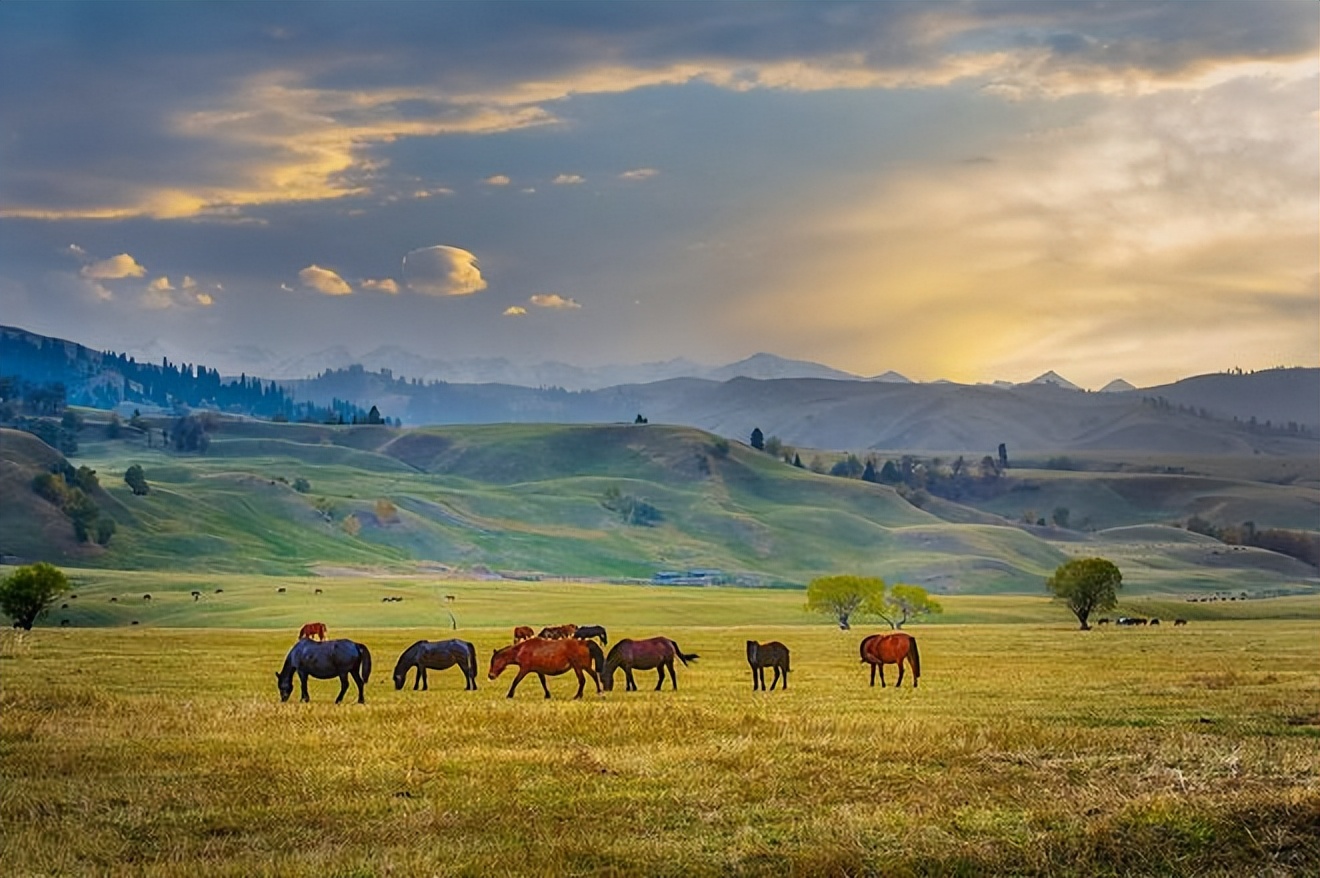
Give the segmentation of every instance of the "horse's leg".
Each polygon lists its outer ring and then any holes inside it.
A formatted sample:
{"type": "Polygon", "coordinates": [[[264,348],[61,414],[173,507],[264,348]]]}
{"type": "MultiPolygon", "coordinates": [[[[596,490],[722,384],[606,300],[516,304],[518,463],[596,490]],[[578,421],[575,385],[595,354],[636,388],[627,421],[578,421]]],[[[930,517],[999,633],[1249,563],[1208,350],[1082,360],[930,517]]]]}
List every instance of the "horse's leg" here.
{"type": "Polygon", "coordinates": [[[305,671],[299,670],[299,674],[301,687],[301,702],[309,702],[309,695],[307,685],[308,676],[305,671]]]}
{"type": "Polygon", "coordinates": [[[585,685],[585,677],[581,668],[573,668],[579,683],[579,688],[573,700],[580,700],[583,696],[585,685]]]}
{"type": "Polygon", "coordinates": [[[419,668],[423,691],[427,691],[429,688],[427,669],[425,665],[420,665],[419,668]]]}
{"type": "Polygon", "coordinates": [[[358,691],[358,704],[365,704],[364,693],[364,684],[359,672],[358,668],[354,667],[350,672],[357,687],[358,691]]]}
{"type": "Polygon", "coordinates": [[[871,662],[870,671],[870,686],[874,687],[876,678],[876,664],[871,662]]]}
{"type": "Polygon", "coordinates": [[[779,668],[777,665],[773,667],[773,678],[770,687],[770,691],[774,691],[780,679],[781,673],[779,668]]]}
{"type": "Polygon", "coordinates": [[[633,672],[631,666],[627,666],[624,668],[626,676],[626,691],[636,691],[637,687],[634,678],[633,672]]]}
{"type": "Polygon", "coordinates": [[[783,687],[785,691],[788,687],[789,669],[786,662],[783,668],[783,687]]]}
{"type": "Polygon", "coordinates": [[[546,699],[551,699],[551,694],[548,688],[546,677],[544,673],[538,671],[537,674],[540,680],[546,699]]]}
{"type": "Polygon", "coordinates": [[[343,698],[349,687],[348,674],[346,672],[338,674],[341,684],[341,690],[335,701],[336,704],[341,703],[343,698]]]}
{"type": "Polygon", "coordinates": [[[662,687],[665,677],[665,666],[662,664],[658,669],[658,681],[654,691],[660,691],[662,687]]]}
{"type": "Polygon", "coordinates": [[[916,666],[912,659],[910,652],[908,656],[908,661],[912,668],[913,675],[912,682],[913,688],[918,687],[918,679],[916,666]]]}
{"type": "Polygon", "coordinates": [[[884,663],[880,661],[877,665],[879,671],[879,675],[882,689],[886,686],[884,674],[884,663]]]}
{"type": "MultiPolygon", "coordinates": [[[[414,683],[414,691],[418,691],[422,678],[422,666],[419,664],[415,666],[416,672],[414,683]]],[[[405,677],[405,683],[406,681],[406,675],[405,677]]]]}
{"type": "Polygon", "coordinates": [[[528,672],[528,671],[520,669],[513,681],[506,697],[509,698],[513,698],[515,690],[520,682],[528,672]]]}
{"type": "MultiPolygon", "coordinates": [[[[677,690],[677,683],[675,670],[672,658],[664,664],[668,669],[671,682],[671,689],[675,691],[677,690]]],[[[664,671],[662,668],[661,673],[661,678],[663,681],[664,671]]]]}
{"type": "Polygon", "coordinates": [[[898,680],[896,684],[896,688],[901,688],[902,681],[904,677],[905,668],[903,659],[901,659],[897,662],[898,670],[898,680]]]}
{"type": "Polygon", "coordinates": [[[602,685],[598,674],[592,666],[588,665],[584,670],[591,678],[594,682],[596,687],[596,691],[598,695],[602,693],[602,685]]]}

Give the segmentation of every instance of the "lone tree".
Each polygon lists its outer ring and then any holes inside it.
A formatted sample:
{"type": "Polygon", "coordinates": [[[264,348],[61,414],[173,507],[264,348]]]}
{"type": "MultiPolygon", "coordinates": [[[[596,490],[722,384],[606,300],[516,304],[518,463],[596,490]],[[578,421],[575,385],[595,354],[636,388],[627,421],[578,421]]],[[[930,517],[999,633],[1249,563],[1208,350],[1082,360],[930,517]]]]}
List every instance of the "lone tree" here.
{"type": "Polygon", "coordinates": [[[133,494],[139,496],[150,494],[150,489],[145,477],[143,469],[139,464],[133,464],[126,471],[124,477],[125,482],[131,489],[133,494]]]}
{"type": "Polygon", "coordinates": [[[1061,564],[1046,582],[1046,586],[1058,600],[1064,601],[1079,620],[1081,630],[1089,630],[1088,618],[1092,612],[1112,609],[1117,603],[1117,591],[1121,588],[1122,578],[1120,571],[1112,562],[1101,558],[1080,558],[1061,564]]]}
{"type": "Polygon", "coordinates": [[[70,586],[64,573],[50,563],[41,562],[21,567],[0,583],[0,609],[15,622],[16,626],[30,631],[35,620],[44,614],[60,595],[69,590],[70,586]]]}
{"type": "Polygon", "coordinates": [[[750,436],[750,446],[759,450],[763,450],[765,445],[763,433],[759,427],[755,427],[750,436]]]}
{"type": "Polygon", "coordinates": [[[908,622],[924,616],[943,613],[943,607],[939,602],[929,596],[925,589],[914,585],[896,584],[883,596],[876,614],[895,629],[900,629],[908,622]]]}
{"type": "Polygon", "coordinates": [[[885,590],[885,584],[881,578],[850,575],[836,575],[814,579],[807,586],[806,610],[824,614],[834,619],[842,630],[849,630],[851,617],[858,614],[878,614],[885,590]]]}

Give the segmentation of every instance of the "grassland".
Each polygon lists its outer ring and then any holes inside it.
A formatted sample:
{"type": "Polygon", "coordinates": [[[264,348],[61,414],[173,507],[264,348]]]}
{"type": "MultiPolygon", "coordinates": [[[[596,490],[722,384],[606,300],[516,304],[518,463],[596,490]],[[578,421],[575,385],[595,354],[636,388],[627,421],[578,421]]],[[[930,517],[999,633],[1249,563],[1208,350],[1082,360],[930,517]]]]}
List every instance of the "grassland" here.
{"type": "MultiPolygon", "coordinates": [[[[1320,870],[1320,664],[1314,612],[1306,620],[1223,618],[1249,609],[1302,612],[1296,600],[1194,606],[1221,615],[1177,629],[1076,631],[1060,609],[1041,599],[982,597],[956,610],[987,621],[914,627],[924,662],[920,688],[869,689],[855,649],[864,629],[844,633],[800,613],[800,596],[766,591],[655,589],[584,585],[449,583],[461,629],[431,624],[442,610],[406,628],[383,622],[374,589],[395,588],[408,598],[388,610],[419,611],[418,582],[370,583],[370,603],[349,596],[347,579],[318,595],[270,590],[276,580],[232,578],[222,596],[282,630],[145,627],[38,630],[0,640],[0,860],[12,875],[600,875],[1308,875],[1320,870]],[[570,678],[551,680],[554,700],[544,702],[532,680],[507,701],[508,676],[468,693],[453,670],[431,675],[431,692],[394,691],[388,676],[398,652],[418,637],[460,636],[474,641],[484,662],[516,613],[522,622],[602,621],[616,638],[665,633],[702,658],[679,671],[679,691],[614,692],[572,703],[570,678]],[[365,706],[332,704],[336,683],[313,681],[311,704],[279,703],[272,677],[291,641],[289,626],[319,597],[333,633],[368,643],[376,660],[365,706]],[[794,671],[788,692],[752,693],[742,655],[746,638],[780,639],[792,648],[794,671]]],[[[80,602],[122,586],[118,574],[81,585],[80,602]]],[[[192,598],[161,589],[150,604],[182,614],[192,598]]]]}

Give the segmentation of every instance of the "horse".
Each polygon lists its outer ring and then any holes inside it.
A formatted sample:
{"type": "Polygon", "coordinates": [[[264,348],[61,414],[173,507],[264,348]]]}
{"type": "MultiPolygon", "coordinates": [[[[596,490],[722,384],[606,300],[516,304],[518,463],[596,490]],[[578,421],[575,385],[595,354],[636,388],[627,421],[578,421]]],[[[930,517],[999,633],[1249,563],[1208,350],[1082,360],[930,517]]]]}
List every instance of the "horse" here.
{"type": "Polygon", "coordinates": [[[574,699],[582,698],[585,685],[584,670],[596,684],[597,694],[601,691],[600,670],[604,663],[604,657],[600,647],[595,642],[573,639],[547,639],[537,637],[493,651],[487,679],[494,681],[510,663],[518,665],[519,671],[506,696],[512,699],[519,683],[528,673],[535,673],[539,678],[547,699],[551,697],[546,681],[546,675],[560,675],[572,669],[580,683],[574,699]]]}
{"type": "Polygon", "coordinates": [[[612,691],[614,672],[621,667],[626,675],[626,691],[636,691],[637,687],[633,675],[633,670],[658,670],[658,680],[655,689],[660,691],[668,669],[672,689],[676,690],[677,686],[673,660],[676,655],[685,666],[699,658],[697,654],[683,654],[675,641],[665,637],[654,637],[642,640],[622,639],[611,649],[604,663],[605,690],[612,691]]]}
{"type": "Polygon", "coordinates": [[[455,639],[440,641],[419,640],[406,649],[399,658],[393,673],[396,692],[404,687],[409,670],[416,666],[417,672],[413,687],[415,692],[420,684],[423,691],[428,688],[427,669],[443,670],[457,665],[465,676],[465,691],[476,690],[477,660],[475,648],[470,642],[455,639]]]}
{"type": "Polygon", "coordinates": [[[327,630],[325,624],[321,622],[312,622],[303,625],[299,632],[299,639],[310,639],[314,637],[321,641],[325,641],[327,634],[327,630]]]}
{"type": "Polygon", "coordinates": [[[762,644],[749,639],[746,643],[747,659],[752,671],[754,690],[766,690],[764,674],[765,668],[770,667],[774,669],[774,677],[769,689],[773,690],[782,676],[785,690],[788,686],[788,676],[790,668],[790,650],[783,644],[776,641],[762,644]]]}
{"type": "Polygon", "coordinates": [[[573,635],[578,639],[585,640],[593,638],[598,638],[602,645],[608,645],[607,632],[603,626],[596,625],[578,626],[573,635]]]}
{"type": "Polygon", "coordinates": [[[572,638],[577,630],[577,626],[573,624],[545,627],[536,636],[545,639],[561,639],[572,638]]]}
{"type": "Polygon", "coordinates": [[[861,661],[871,664],[871,687],[875,684],[876,672],[878,668],[882,688],[886,685],[883,673],[884,664],[890,663],[899,665],[899,673],[897,687],[901,687],[904,671],[904,659],[912,667],[913,688],[917,687],[920,674],[920,660],[916,639],[903,631],[867,636],[860,644],[861,661]]]}
{"type": "Polygon", "coordinates": [[[282,701],[287,701],[293,691],[293,674],[298,673],[301,684],[301,701],[309,702],[307,682],[309,676],[321,679],[340,678],[341,690],[335,702],[340,703],[348,689],[348,679],[351,675],[358,688],[358,703],[364,703],[363,687],[369,680],[371,669],[371,654],[364,644],[345,639],[318,642],[310,639],[301,639],[292,648],[286,657],[283,668],[275,675],[282,701]]]}
{"type": "Polygon", "coordinates": [[[516,626],[513,632],[513,642],[516,643],[533,638],[535,634],[532,628],[528,626],[516,626]]]}

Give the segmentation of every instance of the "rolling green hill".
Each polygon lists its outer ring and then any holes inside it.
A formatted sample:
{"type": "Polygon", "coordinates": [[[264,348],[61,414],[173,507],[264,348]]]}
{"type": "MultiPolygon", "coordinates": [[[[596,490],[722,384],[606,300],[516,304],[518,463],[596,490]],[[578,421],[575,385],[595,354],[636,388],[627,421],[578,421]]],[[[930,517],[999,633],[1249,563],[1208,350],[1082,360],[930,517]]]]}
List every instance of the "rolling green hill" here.
{"type": "Polygon", "coordinates": [[[112,441],[91,415],[73,462],[100,472],[99,506],[119,527],[106,548],[77,544],[63,514],[30,491],[31,478],[59,460],[58,454],[28,434],[0,431],[0,477],[6,490],[0,508],[0,552],[12,561],[44,558],[86,567],[238,574],[301,575],[329,566],[409,574],[423,568],[523,576],[648,580],[656,571],[713,568],[744,585],[800,585],[818,575],[848,570],[921,585],[942,593],[1039,592],[1042,580],[1071,555],[1101,554],[1123,560],[1130,588],[1166,592],[1237,589],[1297,591],[1317,587],[1314,569],[1275,553],[1253,550],[1217,554],[1199,537],[1185,543],[1123,528],[1163,523],[1215,503],[1265,522],[1303,522],[1318,500],[1315,488],[1186,474],[1029,472],[1029,502],[1046,514],[1057,505],[1073,505],[1074,523],[1089,517],[1097,532],[1020,526],[1020,495],[971,506],[935,500],[918,509],[889,487],[816,474],[696,429],[654,425],[494,425],[398,429],[222,420],[204,455],[175,453],[151,442],[133,430],[112,441]],[[135,462],[144,468],[152,493],[134,497],[121,476],[135,462]]]}

